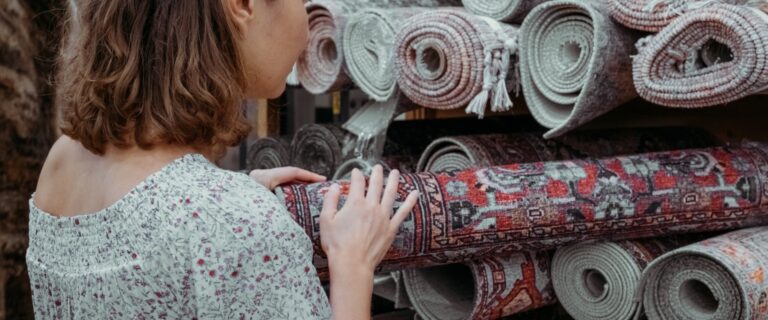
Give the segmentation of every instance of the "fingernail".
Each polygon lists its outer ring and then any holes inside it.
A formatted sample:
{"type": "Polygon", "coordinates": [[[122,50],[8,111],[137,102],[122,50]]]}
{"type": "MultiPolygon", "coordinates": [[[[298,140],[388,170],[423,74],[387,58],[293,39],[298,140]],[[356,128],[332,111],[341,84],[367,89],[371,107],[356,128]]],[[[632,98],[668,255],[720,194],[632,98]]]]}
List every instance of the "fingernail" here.
{"type": "Polygon", "coordinates": [[[331,186],[331,190],[333,191],[337,191],[340,190],[340,186],[338,184],[334,184],[331,186]]]}

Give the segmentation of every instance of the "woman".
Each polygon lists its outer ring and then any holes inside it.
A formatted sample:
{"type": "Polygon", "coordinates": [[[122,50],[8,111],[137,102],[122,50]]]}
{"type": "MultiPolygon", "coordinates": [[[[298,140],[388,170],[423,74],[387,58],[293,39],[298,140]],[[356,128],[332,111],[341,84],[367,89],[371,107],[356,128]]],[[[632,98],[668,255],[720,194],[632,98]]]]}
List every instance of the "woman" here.
{"type": "Polygon", "coordinates": [[[292,168],[252,172],[251,177],[219,169],[208,160],[220,156],[224,147],[237,143],[249,130],[237,107],[244,97],[272,98],[282,93],[286,77],[306,41],[307,21],[302,0],[80,0],[71,21],[73,31],[66,39],[58,79],[58,99],[62,112],[62,136],[51,150],[30,203],[30,247],[27,255],[36,317],[43,319],[241,319],[250,318],[295,319],[327,318],[368,319],[373,271],[388,249],[398,227],[415,204],[417,194],[412,194],[394,216],[392,210],[398,175],[393,172],[384,188],[382,169],[376,167],[365,195],[365,179],[359,171],[353,174],[351,192],[345,206],[336,211],[340,193],[337,186],[327,193],[320,223],[323,248],[330,259],[331,289],[330,306],[311,263],[312,246],[269,189],[289,181],[319,182],[325,178],[292,168]]]}

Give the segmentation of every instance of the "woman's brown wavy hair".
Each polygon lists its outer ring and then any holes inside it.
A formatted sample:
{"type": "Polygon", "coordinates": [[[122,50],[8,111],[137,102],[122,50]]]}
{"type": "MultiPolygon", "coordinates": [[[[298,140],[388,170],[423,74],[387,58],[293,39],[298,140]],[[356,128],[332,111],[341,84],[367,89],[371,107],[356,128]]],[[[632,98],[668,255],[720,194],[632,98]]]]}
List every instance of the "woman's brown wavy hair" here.
{"type": "Polygon", "coordinates": [[[241,106],[246,85],[245,69],[238,45],[239,31],[227,15],[224,0],[71,0],[77,2],[75,10],[71,10],[68,35],[64,37],[57,79],[57,100],[61,113],[61,128],[63,133],[79,141],[89,150],[97,154],[103,154],[108,144],[123,148],[135,145],[148,150],[159,143],[190,146],[201,152],[214,156],[221,156],[226,147],[238,143],[250,129],[242,114],[241,106]]]}

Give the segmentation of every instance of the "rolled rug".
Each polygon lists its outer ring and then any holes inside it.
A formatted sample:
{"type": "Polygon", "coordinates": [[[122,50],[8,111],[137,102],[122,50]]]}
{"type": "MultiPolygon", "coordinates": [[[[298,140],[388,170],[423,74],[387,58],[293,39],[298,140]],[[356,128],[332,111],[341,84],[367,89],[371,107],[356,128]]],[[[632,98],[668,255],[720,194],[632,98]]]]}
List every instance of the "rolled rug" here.
{"type": "Polygon", "coordinates": [[[469,168],[539,161],[565,160],[591,157],[596,158],[619,155],[669,150],[697,148],[713,146],[718,144],[713,136],[703,129],[679,127],[667,127],[665,128],[641,128],[602,130],[575,132],[554,139],[544,140],[539,133],[521,133],[459,136],[441,138],[436,140],[424,150],[416,168],[417,172],[428,171],[432,172],[457,171],[469,168]]]}
{"type": "Polygon", "coordinates": [[[669,24],[675,19],[692,11],[717,2],[733,4],[743,4],[751,0],[721,0],[715,1],[703,0],[609,0],[609,4],[611,16],[619,23],[629,28],[649,32],[658,32],[669,24]]]}
{"type": "Polygon", "coordinates": [[[634,82],[641,97],[656,104],[672,107],[692,108],[719,105],[768,90],[768,14],[757,8],[722,4],[712,4],[706,7],[689,13],[675,20],[657,34],[638,41],[639,54],[634,57],[634,82]]]}
{"type": "Polygon", "coordinates": [[[328,125],[310,124],[302,127],[295,135],[291,144],[291,157],[294,166],[314,172],[329,178],[332,177],[337,167],[346,157],[342,152],[346,139],[345,133],[338,126],[328,125]]]}
{"type": "Polygon", "coordinates": [[[291,165],[291,140],[287,137],[269,137],[259,139],[252,143],[248,151],[247,160],[247,166],[249,170],[260,169],[269,169],[283,167],[291,165]]]}
{"type": "Polygon", "coordinates": [[[522,22],[526,15],[536,6],[548,0],[462,0],[463,5],[467,10],[476,15],[485,16],[501,21],[513,23],[518,23],[522,22]]]}
{"type": "Polygon", "coordinates": [[[663,238],[659,239],[635,240],[616,242],[598,242],[572,245],[556,250],[552,263],[552,281],[558,300],[575,320],[630,320],[636,314],[637,306],[634,299],[642,271],[656,258],[687,243],[677,239],[663,238]]]}
{"type": "Polygon", "coordinates": [[[764,274],[768,266],[768,227],[759,227],[736,231],[675,250],[664,255],[650,264],[643,274],[638,299],[642,301],[642,308],[649,319],[728,319],[739,320],[768,318],[768,283],[764,274]]]}
{"type": "Polygon", "coordinates": [[[517,27],[500,23],[488,18],[477,16],[460,9],[435,9],[411,17],[397,35],[395,42],[396,78],[402,93],[415,103],[424,107],[439,109],[466,108],[467,113],[473,113],[484,116],[486,106],[490,106],[492,111],[502,111],[510,109],[512,105],[508,87],[516,88],[518,84],[514,78],[517,52],[517,27]]]}
{"type": "MultiPolygon", "coordinates": [[[[763,197],[768,197],[768,145],[755,143],[743,146],[684,150],[594,159],[525,163],[447,173],[402,174],[395,207],[399,206],[411,191],[418,190],[421,194],[417,205],[396,236],[392,247],[379,267],[381,272],[465,262],[522,251],[540,251],[587,240],[622,240],[731,229],[768,223],[768,201],[763,201],[763,197]]],[[[321,274],[327,275],[327,262],[320,246],[320,231],[317,222],[325,194],[335,182],[341,185],[343,205],[349,190],[349,182],[339,181],[307,185],[289,185],[277,189],[278,198],[284,203],[288,211],[315,243],[314,263],[321,274]]]]}
{"type": "Polygon", "coordinates": [[[576,128],[621,105],[637,96],[632,80],[632,68],[630,55],[634,53],[634,44],[638,36],[633,32],[613,22],[609,17],[607,6],[604,1],[590,0],[586,1],[560,0],[546,2],[533,9],[522,24],[520,32],[520,47],[525,49],[520,52],[521,81],[526,102],[534,118],[543,126],[551,129],[544,137],[551,138],[559,136],[576,128]]]}
{"type": "Polygon", "coordinates": [[[395,76],[394,43],[395,36],[407,19],[428,9],[422,8],[396,8],[394,9],[366,9],[351,15],[344,30],[343,43],[343,53],[349,75],[358,87],[375,101],[385,101],[392,98],[396,93],[397,84],[395,76]]]}
{"type": "Polygon", "coordinates": [[[305,89],[313,94],[321,94],[339,90],[348,85],[350,81],[345,71],[341,44],[342,30],[346,23],[347,8],[333,0],[316,0],[306,5],[309,21],[309,28],[308,43],[306,48],[299,58],[296,64],[296,75],[298,80],[305,89]]]}
{"type": "Polygon", "coordinates": [[[320,0],[315,0],[306,5],[309,21],[309,31],[308,44],[306,49],[297,62],[297,78],[306,90],[314,94],[319,94],[339,90],[351,84],[345,68],[343,45],[342,39],[349,15],[365,8],[388,8],[422,6],[426,7],[447,6],[460,4],[460,0],[320,0]]]}
{"type": "Polygon", "coordinates": [[[474,261],[464,265],[452,265],[440,267],[404,270],[402,274],[405,286],[414,308],[422,319],[456,320],[471,319],[496,319],[554,303],[556,299],[551,285],[549,264],[550,258],[548,253],[537,253],[519,252],[503,257],[490,257],[474,261]]]}

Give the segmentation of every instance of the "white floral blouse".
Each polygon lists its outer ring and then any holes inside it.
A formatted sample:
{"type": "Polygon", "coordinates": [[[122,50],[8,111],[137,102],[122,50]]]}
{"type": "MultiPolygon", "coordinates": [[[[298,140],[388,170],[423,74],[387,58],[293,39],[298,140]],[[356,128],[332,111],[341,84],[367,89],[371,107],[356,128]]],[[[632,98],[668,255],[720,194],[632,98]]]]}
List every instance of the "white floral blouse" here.
{"type": "Polygon", "coordinates": [[[30,199],[30,245],[27,255],[36,319],[330,319],[329,304],[311,261],[312,250],[310,241],[272,193],[243,174],[220,169],[199,154],[190,154],[174,161],[150,176],[117,202],[104,210],[82,216],[58,218],[39,210],[30,199]]]}

